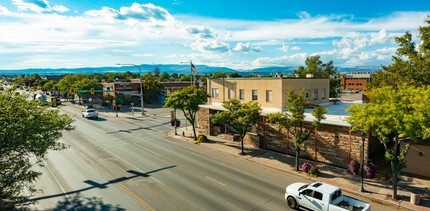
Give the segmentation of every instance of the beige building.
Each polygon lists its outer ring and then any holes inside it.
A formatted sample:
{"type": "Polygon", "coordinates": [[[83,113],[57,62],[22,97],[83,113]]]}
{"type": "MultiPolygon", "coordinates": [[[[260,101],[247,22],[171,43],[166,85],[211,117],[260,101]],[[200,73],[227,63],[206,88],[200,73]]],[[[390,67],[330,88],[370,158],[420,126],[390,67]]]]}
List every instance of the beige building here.
{"type": "Polygon", "coordinates": [[[305,97],[313,104],[317,104],[329,102],[329,78],[289,78],[275,77],[273,78],[225,78],[207,79],[207,87],[208,92],[211,96],[208,100],[208,104],[220,104],[224,101],[231,99],[236,99],[243,102],[256,101],[260,104],[262,108],[285,108],[287,105],[287,97],[289,92],[292,91],[297,94],[305,87],[305,97]]]}

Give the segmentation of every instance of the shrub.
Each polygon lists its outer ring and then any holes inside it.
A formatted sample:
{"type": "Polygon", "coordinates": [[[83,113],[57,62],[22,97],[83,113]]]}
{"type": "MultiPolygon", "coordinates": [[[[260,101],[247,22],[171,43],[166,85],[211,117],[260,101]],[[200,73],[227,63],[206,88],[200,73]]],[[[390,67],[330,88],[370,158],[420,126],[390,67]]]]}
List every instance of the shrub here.
{"type": "Polygon", "coordinates": [[[195,144],[199,144],[204,141],[207,141],[207,137],[205,135],[201,134],[200,134],[197,139],[198,140],[193,143],[195,144]]]}
{"type": "Polygon", "coordinates": [[[364,175],[366,178],[370,178],[370,179],[375,177],[376,169],[376,165],[375,165],[372,163],[371,162],[367,162],[364,166],[364,175]]]}
{"type": "Polygon", "coordinates": [[[88,104],[87,107],[88,108],[93,108],[93,105],[92,104],[88,104]]]}
{"type": "Polygon", "coordinates": [[[309,162],[305,162],[302,166],[302,171],[306,173],[308,176],[313,177],[318,177],[320,174],[318,167],[309,162]]]}
{"type": "Polygon", "coordinates": [[[350,162],[349,166],[349,170],[353,175],[357,175],[359,172],[360,167],[360,163],[358,161],[354,160],[353,160],[351,161],[350,162]]]}

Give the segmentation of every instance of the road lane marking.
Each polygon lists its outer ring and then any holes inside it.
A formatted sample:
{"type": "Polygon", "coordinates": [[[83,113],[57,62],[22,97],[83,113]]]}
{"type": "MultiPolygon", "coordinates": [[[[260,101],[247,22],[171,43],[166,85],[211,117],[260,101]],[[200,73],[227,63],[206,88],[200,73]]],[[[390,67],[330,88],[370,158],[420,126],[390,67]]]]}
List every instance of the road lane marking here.
{"type": "Polygon", "coordinates": [[[53,177],[55,182],[57,183],[63,193],[66,197],[68,199],[70,199],[68,195],[65,191],[61,184],[60,185],[59,181],[52,171],[44,159],[43,161],[49,172],[53,177]]]}
{"type": "Polygon", "coordinates": [[[97,164],[84,154],[81,152],[80,151],[80,155],[88,161],[94,166],[98,169],[104,174],[117,184],[121,189],[134,199],[147,210],[149,211],[153,211],[155,210],[151,207],[136,195],[123,185],[119,182],[112,176],[97,164]]]}
{"type": "Polygon", "coordinates": [[[210,180],[223,186],[228,186],[226,185],[225,184],[218,181],[207,176],[205,177],[210,180]]]}

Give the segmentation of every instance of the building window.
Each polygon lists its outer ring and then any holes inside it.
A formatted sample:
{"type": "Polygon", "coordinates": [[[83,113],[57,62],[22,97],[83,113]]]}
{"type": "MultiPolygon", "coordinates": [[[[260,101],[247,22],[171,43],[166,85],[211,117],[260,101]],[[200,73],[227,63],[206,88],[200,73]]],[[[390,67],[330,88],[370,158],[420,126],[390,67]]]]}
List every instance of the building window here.
{"type": "Polygon", "coordinates": [[[309,100],[309,91],[305,91],[305,100],[309,100]]]}
{"type": "Polygon", "coordinates": [[[359,86],[362,86],[362,83],[358,83],[355,85],[359,86]]]}
{"type": "Polygon", "coordinates": [[[354,86],[354,83],[348,83],[349,86],[354,86]]]}
{"type": "Polygon", "coordinates": [[[270,90],[266,90],[266,102],[272,102],[272,91],[270,90]]]}
{"type": "Polygon", "coordinates": [[[318,89],[316,89],[314,90],[313,99],[316,100],[318,99],[318,89]]]}
{"type": "Polygon", "coordinates": [[[322,90],[322,94],[321,99],[325,99],[326,95],[326,90],[324,87],[322,90]]]}
{"type": "Polygon", "coordinates": [[[244,96],[245,92],[244,94],[244,89],[240,89],[239,91],[240,93],[240,97],[239,95],[240,100],[244,100],[244,96]]]}
{"type": "Polygon", "coordinates": [[[228,99],[233,99],[234,97],[234,91],[232,89],[228,89],[228,99]]]}
{"type": "Polygon", "coordinates": [[[218,88],[212,88],[212,97],[214,98],[218,98],[219,96],[218,88]]]}
{"type": "Polygon", "coordinates": [[[257,90],[252,90],[252,100],[258,100],[257,90]]]}

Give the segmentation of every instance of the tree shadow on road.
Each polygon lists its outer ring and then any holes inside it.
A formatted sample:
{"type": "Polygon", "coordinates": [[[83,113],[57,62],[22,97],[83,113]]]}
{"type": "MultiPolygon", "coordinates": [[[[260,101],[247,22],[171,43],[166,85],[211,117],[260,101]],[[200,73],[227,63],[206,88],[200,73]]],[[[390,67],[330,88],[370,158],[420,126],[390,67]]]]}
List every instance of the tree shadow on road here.
{"type": "Polygon", "coordinates": [[[84,197],[79,194],[79,193],[74,196],[69,198],[65,198],[63,201],[59,201],[55,207],[51,209],[47,209],[50,210],[54,211],[71,210],[86,210],[90,211],[94,210],[101,211],[122,211],[126,209],[120,207],[119,205],[113,205],[105,203],[104,203],[102,198],[96,197],[84,197]]]}

